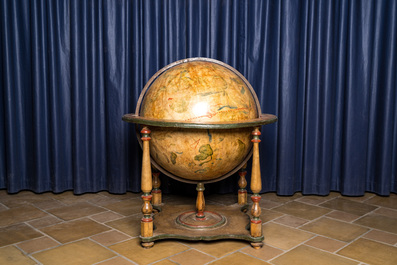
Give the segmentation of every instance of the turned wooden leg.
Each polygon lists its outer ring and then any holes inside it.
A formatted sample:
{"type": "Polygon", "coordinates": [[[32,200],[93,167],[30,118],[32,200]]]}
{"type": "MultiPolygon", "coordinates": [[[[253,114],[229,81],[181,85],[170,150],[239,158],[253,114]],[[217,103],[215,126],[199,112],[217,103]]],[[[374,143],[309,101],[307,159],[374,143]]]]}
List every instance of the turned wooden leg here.
{"type": "MultiPolygon", "coordinates": [[[[153,208],[151,204],[152,195],[150,194],[152,189],[152,178],[150,156],[149,141],[151,140],[150,135],[150,130],[145,126],[141,131],[142,135],[143,149],[142,165],[141,180],[141,189],[143,193],[142,197],[143,201],[142,211],[143,217],[141,220],[141,237],[153,237],[153,223],[152,212],[153,208]]],[[[142,246],[146,248],[152,247],[154,243],[152,242],[142,242],[142,246]]]]}
{"type": "Polygon", "coordinates": [[[196,217],[199,218],[205,218],[204,212],[205,206],[205,201],[203,191],[204,193],[205,188],[203,183],[198,183],[196,189],[198,193],[197,194],[196,206],[197,210],[196,217]]]}
{"type": "Polygon", "coordinates": [[[247,172],[246,170],[247,164],[245,164],[239,171],[238,173],[240,177],[239,181],[238,182],[239,188],[240,188],[238,192],[238,204],[241,205],[246,205],[247,203],[247,190],[245,189],[247,185],[246,176],[247,172]]]}
{"type": "MultiPolygon", "coordinates": [[[[259,194],[262,188],[260,168],[259,151],[259,142],[262,141],[258,138],[261,134],[258,127],[252,132],[253,138],[251,141],[253,142],[253,154],[252,165],[251,184],[250,186],[253,193],[251,199],[253,202],[251,213],[252,217],[250,225],[250,231],[252,237],[262,237],[262,222],[260,219],[261,209],[259,205],[259,202],[261,198],[259,194]]],[[[262,242],[250,243],[256,249],[261,248],[263,244],[262,242]]]]}
{"type": "Polygon", "coordinates": [[[160,188],[161,182],[159,177],[160,173],[157,169],[153,167],[152,170],[153,181],[153,185],[152,196],[153,196],[152,200],[152,204],[156,206],[160,206],[162,203],[162,194],[160,188]]]}

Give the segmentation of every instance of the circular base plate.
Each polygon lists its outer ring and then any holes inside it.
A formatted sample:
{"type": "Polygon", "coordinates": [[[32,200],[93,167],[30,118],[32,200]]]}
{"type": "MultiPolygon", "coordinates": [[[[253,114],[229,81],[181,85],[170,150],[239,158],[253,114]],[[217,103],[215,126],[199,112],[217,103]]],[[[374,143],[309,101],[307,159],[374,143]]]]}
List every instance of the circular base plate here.
{"type": "Polygon", "coordinates": [[[219,214],[215,212],[208,211],[204,211],[204,218],[200,218],[196,217],[196,212],[194,211],[191,211],[180,214],[176,219],[177,224],[178,224],[185,227],[185,228],[196,229],[210,229],[217,228],[225,224],[226,222],[226,218],[222,215],[219,214]]]}

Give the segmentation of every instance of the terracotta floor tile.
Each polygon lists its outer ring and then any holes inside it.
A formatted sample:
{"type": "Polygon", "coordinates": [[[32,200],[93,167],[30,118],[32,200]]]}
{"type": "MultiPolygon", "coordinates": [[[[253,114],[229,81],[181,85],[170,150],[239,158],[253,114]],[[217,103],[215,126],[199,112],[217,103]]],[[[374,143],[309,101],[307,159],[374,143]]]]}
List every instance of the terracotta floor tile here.
{"type": "Polygon", "coordinates": [[[97,265],[128,265],[135,264],[122,257],[117,257],[101,262],[95,264],[97,265]]]}
{"type": "Polygon", "coordinates": [[[221,241],[199,242],[188,242],[187,244],[191,247],[207,254],[218,258],[246,247],[250,244],[249,243],[244,241],[230,240],[219,240],[221,241]]]}
{"type": "Polygon", "coordinates": [[[46,210],[61,207],[65,206],[64,204],[57,200],[50,198],[49,198],[46,200],[37,202],[33,204],[34,206],[39,208],[43,210],[46,210]]]}
{"type": "Polygon", "coordinates": [[[48,210],[46,211],[66,221],[68,221],[79,218],[84,217],[106,211],[105,209],[95,206],[92,205],[86,202],[82,202],[70,205],[48,210]]]}
{"type": "Polygon", "coordinates": [[[376,214],[377,214],[386,216],[397,219],[397,210],[381,207],[373,212],[376,214]]]}
{"type": "Polygon", "coordinates": [[[95,235],[90,238],[101,244],[105,246],[107,246],[126,240],[132,238],[126,235],[115,230],[111,230],[113,231],[110,231],[95,235]]]}
{"type": "Polygon", "coordinates": [[[373,230],[364,235],[365,238],[371,239],[385,243],[393,245],[397,243],[397,235],[395,234],[385,232],[377,230],[373,230]]]}
{"type": "Polygon", "coordinates": [[[51,198],[55,199],[61,202],[65,205],[69,205],[74,204],[81,202],[87,202],[87,201],[95,198],[101,196],[99,193],[87,193],[79,195],[76,195],[72,192],[74,191],[67,191],[65,192],[64,192],[56,194],[50,194],[51,198]]]}
{"type": "Polygon", "coordinates": [[[126,217],[105,223],[105,224],[129,235],[133,237],[141,235],[140,234],[141,230],[140,225],[140,221],[142,217],[141,215],[132,215],[134,216],[126,217]]]}
{"type": "Polygon", "coordinates": [[[103,223],[119,219],[124,217],[123,215],[109,211],[108,211],[101,213],[90,216],[90,218],[98,222],[103,223]]]}
{"type": "Polygon", "coordinates": [[[58,224],[40,229],[44,233],[52,237],[61,243],[65,243],[87,237],[110,230],[110,228],[100,224],[88,219],[83,219],[79,220],[71,221],[70,222],[58,224]]]}
{"type": "Polygon", "coordinates": [[[41,228],[52,225],[62,222],[62,220],[56,217],[52,216],[47,216],[45,217],[33,220],[28,222],[28,224],[36,228],[41,228]]]}
{"type": "Polygon", "coordinates": [[[0,199],[0,202],[6,206],[10,208],[12,208],[29,205],[31,204],[40,202],[48,200],[48,198],[47,194],[37,194],[33,192],[29,191],[21,191],[21,192],[14,194],[7,194],[0,199]]]}
{"type": "Polygon", "coordinates": [[[324,196],[310,195],[306,195],[301,197],[295,200],[299,202],[315,205],[317,205],[319,204],[327,201],[333,198],[334,197],[324,196]]]}
{"type": "Polygon", "coordinates": [[[292,248],[305,241],[313,237],[313,235],[304,231],[288,227],[273,223],[268,223],[263,225],[263,232],[265,239],[264,241],[266,245],[269,245],[285,250],[292,248]]]}
{"type": "Polygon", "coordinates": [[[110,193],[107,191],[104,191],[96,193],[102,196],[108,197],[112,199],[116,199],[120,201],[122,200],[131,199],[132,199],[136,198],[140,200],[141,198],[142,193],[139,193],[127,192],[123,194],[118,194],[110,193]]]}
{"type": "Polygon", "coordinates": [[[390,196],[376,196],[366,201],[366,203],[389,208],[397,209],[397,194],[390,194],[390,196]]]}
{"type": "Polygon", "coordinates": [[[332,209],[346,212],[352,214],[361,216],[376,209],[377,207],[370,205],[358,202],[357,202],[343,198],[335,198],[335,199],[328,201],[324,203],[320,204],[320,206],[325,207],[332,209]]]}
{"type": "Polygon", "coordinates": [[[63,222],[62,220],[56,217],[51,215],[52,216],[48,216],[34,220],[27,222],[27,223],[35,228],[42,228],[48,226],[57,224],[63,222]]]}
{"type": "Polygon", "coordinates": [[[364,202],[369,199],[377,195],[373,193],[369,193],[367,192],[362,196],[341,196],[341,198],[342,198],[358,202],[364,202]]]}
{"type": "MultiPolygon", "coordinates": [[[[173,195],[169,195],[163,199],[163,203],[164,203],[168,205],[174,205],[178,204],[183,205],[195,205],[196,201],[196,197],[195,196],[191,196],[173,195]]],[[[216,202],[215,195],[212,195],[207,197],[211,198],[212,197],[216,202]]],[[[206,199],[207,202],[208,200],[208,198],[204,198],[206,199]]],[[[212,202],[211,199],[210,202],[212,202]]]]}
{"type": "Polygon", "coordinates": [[[114,253],[99,245],[89,240],[85,239],[83,240],[71,243],[52,249],[37,253],[32,255],[36,259],[44,265],[52,265],[56,264],[69,265],[89,265],[105,260],[109,259],[115,255],[114,253]]]}
{"type": "Polygon", "coordinates": [[[261,202],[260,200],[259,204],[261,208],[270,209],[277,207],[282,205],[284,203],[272,201],[271,200],[261,199],[261,202]]]}
{"type": "Polygon", "coordinates": [[[188,249],[189,248],[175,241],[168,240],[156,242],[152,248],[148,249],[142,248],[140,244],[140,239],[136,238],[120,243],[110,246],[109,248],[118,253],[135,262],[139,264],[148,264],[168,257],[175,254],[179,253],[188,249]]]}
{"type": "Polygon", "coordinates": [[[307,245],[321,249],[326,251],[333,252],[334,252],[340,249],[346,245],[347,244],[333,239],[327,238],[320,236],[318,236],[314,238],[305,243],[307,245]]]}
{"type": "Polygon", "coordinates": [[[294,227],[298,227],[308,222],[308,220],[297,217],[290,215],[286,215],[284,216],[283,216],[274,220],[275,223],[285,224],[283,225],[294,227]]]}
{"type": "Polygon", "coordinates": [[[359,224],[365,226],[371,227],[377,229],[397,234],[397,219],[386,216],[379,215],[375,214],[371,214],[361,218],[354,222],[355,224],[359,224]]]}
{"type": "Polygon", "coordinates": [[[275,202],[284,203],[292,201],[297,199],[303,196],[302,195],[301,193],[295,193],[294,195],[290,196],[280,196],[273,192],[270,192],[268,193],[261,194],[262,199],[267,200],[273,201],[275,202]]]}
{"type": "Polygon", "coordinates": [[[359,218],[361,217],[358,215],[353,214],[341,211],[335,210],[325,215],[328,217],[329,217],[343,221],[350,222],[359,218]]]}
{"type": "Polygon", "coordinates": [[[29,254],[58,246],[60,244],[59,243],[52,239],[48,237],[42,237],[38,238],[27,241],[17,244],[18,247],[24,251],[29,254]]]}
{"type": "Polygon", "coordinates": [[[92,198],[87,200],[88,202],[94,204],[98,206],[103,206],[114,203],[122,201],[116,197],[106,196],[104,196],[100,195],[102,196],[98,196],[94,198],[92,198]]]}
{"type": "Polygon", "coordinates": [[[186,251],[171,257],[170,259],[178,264],[183,265],[202,265],[214,260],[215,258],[212,257],[201,252],[194,250],[190,250],[186,251]]]}
{"type": "Polygon", "coordinates": [[[265,244],[261,249],[255,249],[250,246],[243,249],[241,252],[245,253],[260,259],[267,261],[283,253],[283,251],[272,247],[265,244]]]}
{"type": "Polygon", "coordinates": [[[281,206],[273,209],[274,211],[278,211],[287,214],[295,216],[301,218],[309,220],[312,220],[317,218],[329,212],[330,212],[330,210],[323,208],[298,202],[293,201],[293,202],[288,203],[281,206]]]}
{"type": "Polygon", "coordinates": [[[44,236],[43,235],[25,224],[16,224],[18,225],[14,225],[6,227],[0,228],[0,247],[31,239],[36,238],[44,236]]]}
{"type": "Polygon", "coordinates": [[[142,202],[141,200],[133,199],[128,199],[130,200],[125,200],[103,206],[104,207],[110,210],[123,215],[125,216],[129,216],[135,214],[141,213],[142,202]]]}
{"type": "MultiPolygon", "coordinates": [[[[238,202],[238,196],[236,191],[236,194],[213,194],[205,197],[206,202],[212,202],[218,204],[226,205],[227,206],[235,204],[239,203],[238,202]]],[[[249,202],[251,202],[250,198],[249,194],[247,198],[249,202]]],[[[194,200],[195,202],[195,198],[191,198],[194,200]]]]}
{"type": "Polygon", "coordinates": [[[0,223],[0,227],[3,226],[8,226],[14,224],[20,223],[46,216],[49,216],[46,213],[34,207],[35,206],[25,205],[27,206],[22,206],[3,211],[1,213],[0,223]]]}
{"type": "MultiPolygon", "coordinates": [[[[274,211],[265,209],[261,209],[261,213],[260,218],[261,219],[263,223],[265,223],[280,217],[281,216],[285,215],[284,214],[274,211]]],[[[249,209],[250,211],[250,208],[249,209]]]]}
{"type": "Polygon", "coordinates": [[[23,254],[20,250],[13,246],[6,246],[8,247],[0,248],[0,264],[9,265],[24,265],[37,264],[36,262],[23,254]]]}
{"type": "Polygon", "coordinates": [[[247,255],[239,252],[237,252],[215,261],[216,262],[210,263],[213,265],[239,265],[243,264],[256,265],[270,265],[270,264],[266,262],[247,255]]]}
{"type": "Polygon", "coordinates": [[[354,265],[359,263],[342,257],[307,246],[302,245],[278,257],[272,261],[273,264],[280,265],[324,265],[354,265]]]}
{"type": "Polygon", "coordinates": [[[371,240],[361,238],[347,246],[343,249],[338,252],[338,254],[357,260],[373,265],[393,265],[397,264],[397,248],[384,244],[376,242],[371,240]]]}
{"type": "Polygon", "coordinates": [[[349,242],[355,239],[369,230],[360,226],[331,219],[327,218],[322,218],[306,225],[302,226],[300,229],[335,239],[346,242],[349,242]]]}

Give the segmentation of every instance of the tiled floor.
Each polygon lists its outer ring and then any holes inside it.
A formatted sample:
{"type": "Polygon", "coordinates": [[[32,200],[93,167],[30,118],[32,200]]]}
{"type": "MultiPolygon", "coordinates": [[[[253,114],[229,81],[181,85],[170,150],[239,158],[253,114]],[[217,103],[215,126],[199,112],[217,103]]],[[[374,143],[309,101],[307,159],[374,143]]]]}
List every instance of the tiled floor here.
{"type": "MultiPolygon", "coordinates": [[[[263,231],[265,236],[265,246],[259,250],[252,249],[247,242],[227,240],[207,243],[169,240],[156,242],[152,249],[142,249],[139,244],[141,199],[139,194],[112,195],[106,192],[76,196],[71,192],[36,194],[26,191],[11,195],[0,189],[0,264],[63,264],[74,264],[78,265],[91,264],[105,265],[116,264],[155,264],[159,265],[178,264],[196,265],[201,264],[269,264],[284,265],[361,264],[388,265],[397,264],[397,194],[383,197],[368,193],[362,197],[346,197],[334,192],[327,196],[305,196],[298,194],[289,197],[278,196],[273,193],[263,194],[260,204],[262,208],[263,231]]],[[[230,194],[225,195],[211,195],[206,198],[207,205],[216,204],[230,205],[236,203],[237,196],[230,194]]],[[[168,204],[194,203],[194,198],[185,198],[174,195],[164,195],[164,202],[168,204]]]]}

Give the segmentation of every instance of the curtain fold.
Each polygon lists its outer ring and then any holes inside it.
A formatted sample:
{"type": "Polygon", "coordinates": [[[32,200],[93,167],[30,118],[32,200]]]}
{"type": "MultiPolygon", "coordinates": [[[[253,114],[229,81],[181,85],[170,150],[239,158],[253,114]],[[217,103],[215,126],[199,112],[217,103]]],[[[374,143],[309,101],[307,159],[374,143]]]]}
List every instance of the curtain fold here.
{"type": "MultiPolygon", "coordinates": [[[[0,189],[16,192],[26,189],[37,192],[73,190],[76,194],[106,190],[116,193],[140,190],[141,151],[136,139],[134,126],[121,121],[122,114],[134,112],[140,92],[150,77],[162,67],[177,60],[193,57],[209,57],[225,62],[239,70],[249,81],[257,93],[263,112],[276,114],[280,119],[276,124],[263,126],[260,148],[263,192],[274,191],[281,195],[290,195],[296,192],[324,195],[336,190],[346,195],[361,195],[366,191],[386,195],[397,190],[397,0],[326,1],[305,0],[274,1],[212,0],[205,1],[183,0],[172,1],[86,0],[22,0],[14,1],[0,0],[0,189]]],[[[237,190],[237,176],[209,185],[211,192],[231,192],[237,190]]],[[[163,177],[163,190],[170,192],[181,189],[194,192],[194,188],[163,177]]]]}

